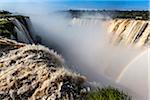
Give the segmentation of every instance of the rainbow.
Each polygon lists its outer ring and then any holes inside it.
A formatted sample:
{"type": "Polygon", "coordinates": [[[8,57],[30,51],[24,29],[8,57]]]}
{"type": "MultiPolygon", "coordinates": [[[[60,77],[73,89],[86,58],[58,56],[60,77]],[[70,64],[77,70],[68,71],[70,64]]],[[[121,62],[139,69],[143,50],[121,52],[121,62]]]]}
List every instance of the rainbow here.
{"type": "MultiPolygon", "coordinates": [[[[149,55],[150,56],[150,48],[147,48],[148,49],[139,54],[138,56],[136,56],[132,61],[128,63],[126,67],[124,67],[124,69],[122,71],[118,76],[116,80],[117,83],[119,83],[122,78],[124,76],[125,73],[128,69],[130,65],[132,65],[133,63],[136,62],[138,59],[140,59],[141,57],[144,56],[144,54],[148,54],[148,59],[150,59],[149,55]]],[[[150,64],[147,64],[150,65],[150,64]]],[[[148,63],[150,63],[148,62],[148,63]]]]}

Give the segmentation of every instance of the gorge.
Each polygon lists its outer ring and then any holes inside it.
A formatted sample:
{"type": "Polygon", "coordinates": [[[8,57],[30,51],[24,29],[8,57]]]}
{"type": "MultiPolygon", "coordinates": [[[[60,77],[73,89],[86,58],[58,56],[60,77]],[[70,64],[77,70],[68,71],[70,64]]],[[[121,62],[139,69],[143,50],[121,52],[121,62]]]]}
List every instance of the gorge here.
{"type": "MultiPolygon", "coordinates": [[[[75,100],[80,98],[80,95],[89,90],[87,84],[89,85],[88,81],[96,81],[99,87],[107,86],[111,85],[116,87],[120,87],[130,93],[134,100],[148,100],[148,84],[147,75],[147,66],[148,66],[145,62],[149,62],[145,58],[150,53],[145,53],[149,45],[150,29],[149,20],[123,19],[112,19],[109,17],[105,19],[93,16],[88,17],[74,18],[66,19],[68,23],[62,24],[62,28],[66,29],[60,29],[57,27],[59,31],[51,31],[55,33],[48,33],[44,38],[42,33],[40,34],[35,33],[34,29],[40,30],[35,27],[33,29],[31,23],[29,17],[25,16],[15,15],[9,13],[1,16],[0,21],[0,58],[0,93],[1,99],[7,99],[12,98],[17,100],[22,98],[27,99],[39,99],[66,100],[75,100]],[[135,80],[129,82],[130,76],[125,80],[126,76],[131,74],[127,73],[129,71],[124,71],[128,65],[132,60],[133,64],[129,64],[130,68],[133,68],[133,65],[137,66],[134,61],[138,60],[134,60],[139,54],[144,55],[144,62],[140,64],[142,64],[145,66],[140,78],[138,77],[137,83],[133,89],[130,84],[135,80]],[[52,38],[55,37],[55,41],[58,45],[55,49],[59,46],[63,57],[59,56],[56,52],[45,47],[40,45],[34,45],[41,43],[53,49],[50,44],[54,42],[49,38],[52,38]],[[143,79],[145,76],[143,83],[138,84],[139,81],[143,79]],[[75,74],[77,73],[81,73],[83,75],[75,74]],[[58,34],[54,34],[59,32],[62,32],[58,34]],[[64,62],[63,56],[66,60],[64,62]],[[142,85],[142,88],[138,87],[142,85]],[[72,72],[72,70],[76,72],[72,72]]],[[[132,74],[134,75],[133,79],[137,79],[136,74],[132,74]]],[[[137,67],[141,69],[141,66],[137,67]]],[[[132,69],[131,73],[134,72],[132,69]]]]}

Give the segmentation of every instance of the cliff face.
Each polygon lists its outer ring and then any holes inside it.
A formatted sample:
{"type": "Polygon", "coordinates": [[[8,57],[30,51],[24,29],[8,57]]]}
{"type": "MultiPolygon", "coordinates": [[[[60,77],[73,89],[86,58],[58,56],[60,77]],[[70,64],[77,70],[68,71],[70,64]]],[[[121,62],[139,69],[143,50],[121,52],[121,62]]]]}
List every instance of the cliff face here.
{"type": "Polygon", "coordinates": [[[33,43],[34,41],[33,42],[32,32],[33,32],[30,27],[31,26],[30,23],[31,25],[29,18],[30,17],[18,15],[14,15],[10,13],[8,13],[0,12],[0,36],[10,38],[8,39],[12,39],[20,42],[29,43],[33,43]]]}

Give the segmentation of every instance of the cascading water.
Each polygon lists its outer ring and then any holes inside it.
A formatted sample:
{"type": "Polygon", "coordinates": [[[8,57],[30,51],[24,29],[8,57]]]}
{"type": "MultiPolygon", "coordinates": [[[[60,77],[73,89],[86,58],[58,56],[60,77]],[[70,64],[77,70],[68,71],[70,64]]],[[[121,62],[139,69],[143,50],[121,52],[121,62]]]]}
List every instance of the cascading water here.
{"type": "Polygon", "coordinates": [[[94,24],[94,26],[97,25],[101,25],[102,20],[101,22],[102,18],[73,18],[71,22],[71,25],[83,26],[81,27],[85,26],[83,27],[92,27],[94,24]]]}
{"type": "MultiPolygon", "coordinates": [[[[116,19],[112,20],[106,21],[106,23],[109,27],[108,28],[108,32],[111,38],[111,43],[116,44],[120,44],[128,46],[130,45],[134,45],[138,47],[140,47],[148,44],[149,42],[150,26],[150,22],[148,21],[137,20],[127,19],[116,19]]],[[[72,25],[76,25],[83,26],[87,27],[91,25],[91,26],[96,25],[100,25],[102,23],[102,19],[92,18],[73,18],[71,22],[72,25]]]]}
{"type": "Polygon", "coordinates": [[[20,41],[26,43],[30,43],[29,39],[27,37],[24,32],[20,31],[16,26],[14,29],[14,30],[17,34],[18,41],[20,41]]]}
{"type": "MultiPolygon", "coordinates": [[[[26,28],[20,21],[15,18],[14,18],[10,20],[14,23],[15,27],[15,30],[17,34],[18,37],[19,35],[18,39],[19,41],[27,43],[33,43],[33,39],[32,39],[30,34],[29,33],[29,32],[26,28]],[[22,38],[22,39],[21,40],[21,38],[22,38]]],[[[29,21],[27,20],[26,20],[27,22],[29,21]]]]}
{"type": "Polygon", "coordinates": [[[38,41],[36,37],[35,37],[33,33],[35,33],[35,31],[32,25],[32,23],[30,19],[28,18],[24,18],[26,22],[28,28],[28,32],[32,40],[33,43],[33,41],[36,42],[41,42],[39,41],[38,41]],[[36,40],[33,39],[36,38],[36,40]]]}
{"type": "Polygon", "coordinates": [[[135,45],[136,47],[140,47],[148,44],[149,40],[148,40],[150,32],[150,28],[149,28],[150,26],[149,21],[135,20],[119,19],[115,20],[112,20],[109,26],[108,30],[111,30],[108,32],[111,32],[112,42],[112,43],[116,43],[120,44],[119,43],[127,46],[131,45],[135,45]]]}
{"type": "Polygon", "coordinates": [[[81,76],[70,71],[65,67],[64,66],[64,61],[61,56],[60,56],[55,52],[54,51],[44,47],[40,45],[21,44],[11,40],[3,38],[0,38],[0,46],[3,46],[3,48],[0,48],[2,54],[0,60],[0,99],[2,100],[6,99],[21,100],[34,100],[41,99],[46,100],[44,99],[59,100],[78,100],[80,95],[81,90],[86,88],[81,88],[81,87],[85,81],[85,77],[81,76]]]}

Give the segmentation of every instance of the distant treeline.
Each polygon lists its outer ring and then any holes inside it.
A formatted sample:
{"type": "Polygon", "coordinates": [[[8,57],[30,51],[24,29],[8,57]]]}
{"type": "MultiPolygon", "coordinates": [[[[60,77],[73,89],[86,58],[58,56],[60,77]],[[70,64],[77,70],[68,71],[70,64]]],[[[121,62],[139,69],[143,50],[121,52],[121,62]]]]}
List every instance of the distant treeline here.
{"type": "Polygon", "coordinates": [[[3,10],[1,10],[0,12],[1,16],[3,13],[3,15],[12,14],[10,12],[3,10]]]}
{"type": "Polygon", "coordinates": [[[83,15],[99,15],[108,16],[114,19],[117,18],[129,19],[144,20],[149,20],[149,16],[150,12],[145,10],[141,11],[131,10],[133,11],[127,11],[113,10],[69,10],[65,11],[62,12],[68,12],[66,13],[70,12],[68,13],[72,16],[70,17],[77,17],[77,18],[82,16],[83,15]]]}

